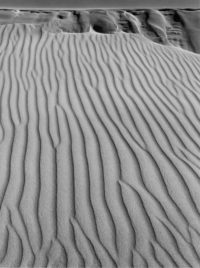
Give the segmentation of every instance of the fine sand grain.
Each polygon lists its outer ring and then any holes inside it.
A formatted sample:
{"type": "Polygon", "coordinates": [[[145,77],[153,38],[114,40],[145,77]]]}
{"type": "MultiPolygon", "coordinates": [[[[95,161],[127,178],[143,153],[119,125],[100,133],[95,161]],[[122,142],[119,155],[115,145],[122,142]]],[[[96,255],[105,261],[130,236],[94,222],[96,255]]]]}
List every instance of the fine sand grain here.
{"type": "MultiPolygon", "coordinates": [[[[2,267],[79,267],[83,266],[90,267],[199,267],[200,259],[200,85],[200,55],[172,46],[156,44],[139,34],[125,33],[104,34],[90,33],[51,33],[36,25],[16,24],[8,24],[0,26],[0,221],[0,262],[2,267]]],[[[164,22],[162,28],[155,28],[162,33],[165,26],[164,22]]]]}

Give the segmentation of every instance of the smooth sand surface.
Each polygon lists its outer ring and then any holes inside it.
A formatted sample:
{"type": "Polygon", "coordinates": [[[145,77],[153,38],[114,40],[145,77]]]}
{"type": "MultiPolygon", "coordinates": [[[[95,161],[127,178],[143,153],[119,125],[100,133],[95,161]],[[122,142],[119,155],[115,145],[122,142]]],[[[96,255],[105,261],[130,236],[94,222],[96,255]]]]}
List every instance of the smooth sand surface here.
{"type": "Polygon", "coordinates": [[[200,56],[192,52],[166,45],[156,44],[140,34],[126,33],[103,34],[95,33],[51,33],[36,25],[14,24],[0,26],[0,221],[0,262],[2,267],[141,267],[199,267],[200,259],[200,85],[200,56]]]}

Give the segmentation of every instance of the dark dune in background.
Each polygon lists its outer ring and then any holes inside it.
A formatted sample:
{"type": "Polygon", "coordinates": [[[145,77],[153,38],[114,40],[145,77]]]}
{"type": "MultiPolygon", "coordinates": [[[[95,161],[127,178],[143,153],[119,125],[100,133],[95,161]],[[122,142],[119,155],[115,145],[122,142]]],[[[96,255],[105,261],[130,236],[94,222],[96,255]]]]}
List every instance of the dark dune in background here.
{"type": "Polygon", "coordinates": [[[169,1],[161,0],[142,0],[144,1],[136,0],[106,0],[102,1],[98,0],[59,0],[58,1],[52,0],[33,0],[29,1],[21,0],[2,0],[0,3],[0,8],[12,8],[28,9],[32,8],[57,9],[79,9],[110,8],[120,8],[118,9],[125,8],[164,8],[200,8],[200,0],[190,0],[192,1],[184,0],[167,0],[169,1]]]}
{"type": "Polygon", "coordinates": [[[197,53],[200,53],[200,37],[199,39],[200,14],[200,10],[172,9],[162,9],[158,10],[154,9],[113,10],[102,10],[75,10],[71,11],[61,10],[41,11],[37,10],[0,10],[0,25],[13,24],[33,24],[35,28],[40,28],[47,32],[56,33],[73,33],[96,32],[104,34],[111,34],[119,32],[132,33],[137,33],[142,35],[154,42],[170,46],[174,46],[197,53]]]}

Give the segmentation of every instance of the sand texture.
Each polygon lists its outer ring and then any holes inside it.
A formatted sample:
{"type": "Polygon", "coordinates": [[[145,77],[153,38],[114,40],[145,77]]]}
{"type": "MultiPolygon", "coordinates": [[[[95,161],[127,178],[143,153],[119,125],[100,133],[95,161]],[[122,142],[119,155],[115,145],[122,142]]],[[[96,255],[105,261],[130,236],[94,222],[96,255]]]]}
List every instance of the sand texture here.
{"type": "Polygon", "coordinates": [[[19,24],[31,24],[42,27],[46,31],[54,33],[72,33],[95,32],[107,34],[122,32],[131,33],[139,33],[143,35],[151,41],[165,45],[170,45],[182,48],[196,53],[200,53],[200,10],[168,9],[157,10],[149,9],[141,9],[139,10],[78,10],[74,11],[58,10],[52,11],[39,11],[34,10],[30,11],[26,10],[0,10],[0,25],[4,25],[16,23],[19,24]]]}
{"type": "Polygon", "coordinates": [[[199,267],[200,257],[200,55],[169,45],[163,45],[153,42],[140,33],[127,33],[119,32],[112,34],[88,33],[52,33],[39,26],[31,24],[8,24],[0,26],[0,263],[1,267],[119,267],[123,268],[132,267],[199,267]]]}

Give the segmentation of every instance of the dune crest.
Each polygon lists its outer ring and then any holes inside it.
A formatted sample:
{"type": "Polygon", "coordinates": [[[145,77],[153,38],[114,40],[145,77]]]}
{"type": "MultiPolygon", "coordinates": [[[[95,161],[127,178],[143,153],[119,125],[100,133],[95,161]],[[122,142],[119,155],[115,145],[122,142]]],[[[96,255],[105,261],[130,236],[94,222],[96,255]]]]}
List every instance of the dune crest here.
{"type": "Polygon", "coordinates": [[[0,266],[5,267],[176,267],[198,267],[200,260],[199,242],[200,238],[200,187],[199,183],[200,165],[200,116],[199,112],[200,102],[200,55],[175,48],[154,43],[140,34],[118,32],[114,34],[77,34],[51,33],[36,25],[20,24],[8,24],[0,26],[0,175],[0,266]]]}
{"type": "Polygon", "coordinates": [[[31,11],[15,10],[0,10],[0,25],[11,24],[15,23],[20,24],[27,24],[36,25],[49,32],[56,33],[62,32],[67,33],[81,33],[86,32],[95,33],[110,34],[119,32],[136,33],[140,33],[151,40],[164,45],[170,45],[179,47],[196,53],[200,52],[199,32],[198,27],[200,19],[200,10],[175,10],[171,9],[161,10],[147,10],[98,10],[56,11],[45,11],[35,10],[31,11]]]}

